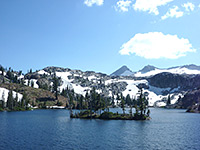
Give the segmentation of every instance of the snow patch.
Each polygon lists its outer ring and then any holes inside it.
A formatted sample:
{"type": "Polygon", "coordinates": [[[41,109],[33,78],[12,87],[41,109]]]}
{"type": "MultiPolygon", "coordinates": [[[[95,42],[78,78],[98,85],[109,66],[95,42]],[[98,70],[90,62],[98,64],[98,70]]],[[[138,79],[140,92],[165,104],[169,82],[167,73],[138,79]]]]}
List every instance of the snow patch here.
{"type": "MultiPolygon", "coordinates": [[[[0,88],[0,100],[4,100],[2,101],[7,102],[9,90],[5,88],[0,88]],[[3,97],[3,95],[4,95],[4,96],[3,97]]],[[[17,97],[15,96],[18,95],[18,101],[22,101],[21,100],[23,96],[23,95],[14,91],[13,92],[13,98],[17,97]]]]}
{"type": "Polygon", "coordinates": [[[26,84],[24,85],[30,86],[31,86],[31,82],[35,83],[34,84],[33,88],[34,87],[35,88],[39,88],[38,83],[37,85],[37,80],[35,79],[30,79],[29,84],[29,85],[28,84],[28,79],[26,79],[24,84],[26,84]]]}
{"type": "Polygon", "coordinates": [[[72,84],[73,88],[75,93],[80,94],[84,96],[85,96],[86,92],[89,90],[91,90],[91,88],[85,87],[79,86],[81,85],[72,84]]]}
{"type": "Polygon", "coordinates": [[[71,88],[72,88],[72,84],[70,82],[74,81],[72,80],[74,79],[69,80],[68,77],[69,76],[73,75],[69,72],[56,72],[56,76],[60,77],[62,79],[63,83],[59,88],[60,88],[60,91],[63,91],[61,90],[68,88],[66,87],[71,88]]]}
{"type": "Polygon", "coordinates": [[[88,79],[90,82],[92,79],[96,79],[96,76],[92,75],[93,76],[89,76],[88,79]]]}
{"type": "Polygon", "coordinates": [[[42,74],[51,75],[49,73],[43,70],[39,70],[41,71],[38,71],[38,74],[44,75],[42,74]]]}
{"type": "Polygon", "coordinates": [[[146,73],[137,72],[137,73],[133,75],[136,77],[146,77],[155,75],[160,73],[167,72],[174,74],[190,74],[188,75],[196,74],[200,74],[200,71],[198,70],[193,70],[183,67],[185,68],[183,68],[177,67],[179,68],[167,69],[157,69],[150,71],[146,73]]]}

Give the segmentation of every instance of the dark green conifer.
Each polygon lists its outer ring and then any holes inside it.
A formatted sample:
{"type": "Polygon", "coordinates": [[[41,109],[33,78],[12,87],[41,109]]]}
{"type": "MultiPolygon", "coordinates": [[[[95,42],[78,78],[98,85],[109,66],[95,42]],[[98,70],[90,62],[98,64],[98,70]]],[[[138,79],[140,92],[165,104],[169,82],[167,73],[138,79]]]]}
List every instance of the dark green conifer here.
{"type": "Polygon", "coordinates": [[[31,87],[34,87],[34,82],[35,81],[31,80],[31,87]]]}
{"type": "Polygon", "coordinates": [[[124,116],[125,114],[125,103],[123,95],[121,93],[121,106],[124,116]]]}
{"type": "Polygon", "coordinates": [[[9,90],[7,101],[7,105],[8,109],[13,110],[13,100],[14,102],[13,95],[13,91],[11,90],[9,90]]]}
{"type": "Polygon", "coordinates": [[[58,85],[59,81],[58,78],[57,78],[55,73],[54,72],[53,83],[53,90],[55,93],[56,101],[58,98],[58,85]]]}
{"type": "Polygon", "coordinates": [[[167,101],[167,105],[170,105],[171,104],[171,100],[170,95],[169,93],[167,101]]]}

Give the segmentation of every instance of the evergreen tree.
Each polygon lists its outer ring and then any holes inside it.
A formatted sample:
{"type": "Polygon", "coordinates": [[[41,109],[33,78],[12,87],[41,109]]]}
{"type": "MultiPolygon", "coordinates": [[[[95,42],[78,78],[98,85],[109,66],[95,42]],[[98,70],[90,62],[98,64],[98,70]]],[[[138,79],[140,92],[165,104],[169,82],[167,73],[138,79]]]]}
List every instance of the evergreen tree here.
{"type": "Polygon", "coordinates": [[[105,98],[105,108],[108,113],[109,111],[109,100],[106,96],[105,98]]]}
{"type": "Polygon", "coordinates": [[[14,83],[19,83],[18,78],[17,80],[17,76],[13,76],[12,81],[14,83]]]}
{"type": "Polygon", "coordinates": [[[79,109],[82,110],[83,108],[83,103],[84,97],[81,95],[79,99],[79,109]]]}
{"type": "Polygon", "coordinates": [[[169,93],[167,101],[167,105],[170,105],[171,104],[171,100],[170,95],[169,93]]]}
{"type": "Polygon", "coordinates": [[[14,102],[13,95],[13,91],[11,90],[9,90],[7,101],[7,105],[8,109],[13,110],[13,100],[14,102]]]}
{"type": "Polygon", "coordinates": [[[6,74],[7,78],[10,79],[10,83],[14,82],[13,81],[14,76],[12,72],[11,73],[11,69],[10,67],[6,74]]]}
{"type": "Polygon", "coordinates": [[[138,104],[139,108],[138,106],[140,112],[140,116],[143,117],[145,115],[146,111],[146,110],[148,107],[148,99],[144,96],[143,91],[143,89],[141,88],[139,88],[139,92],[140,96],[139,94],[138,104]]]}
{"type": "Polygon", "coordinates": [[[125,102],[125,104],[131,105],[131,99],[129,93],[126,97],[125,102]]]}
{"type": "Polygon", "coordinates": [[[23,92],[22,104],[21,102],[21,107],[26,109],[27,111],[28,107],[29,101],[26,91],[24,94],[23,92]]]}
{"type": "Polygon", "coordinates": [[[69,95],[69,102],[70,112],[70,116],[74,115],[73,114],[72,107],[73,109],[73,98],[70,92],[69,95]]]}
{"type": "Polygon", "coordinates": [[[4,76],[4,71],[5,71],[3,67],[1,65],[0,70],[2,75],[4,76]]]}
{"type": "Polygon", "coordinates": [[[32,89],[34,86],[34,82],[35,81],[31,80],[31,85],[32,89]]]}
{"type": "Polygon", "coordinates": [[[28,86],[30,85],[30,80],[28,79],[27,87],[28,86]]]}
{"type": "Polygon", "coordinates": [[[148,118],[150,115],[150,110],[148,109],[147,114],[148,118]]]}
{"type": "Polygon", "coordinates": [[[104,110],[105,108],[105,101],[104,97],[101,97],[100,95],[100,113],[101,115],[101,110],[104,110]]]}
{"type": "Polygon", "coordinates": [[[18,95],[17,92],[14,100],[14,107],[18,107],[18,95]]]}
{"type": "Polygon", "coordinates": [[[101,111],[101,98],[100,94],[97,94],[96,100],[95,103],[96,101],[95,106],[95,111],[98,111],[100,109],[101,111]]]}
{"type": "Polygon", "coordinates": [[[53,83],[53,91],[55,92],[55,96],[57,100],[58,98],[58,84],[59,82],[58,78],[57,78],[55,73],[54,72],[53,83]]]}
{"type": "Polygon", "coordinates": [[[125,103],[123,95],[121,93],[121,106],[124,116],[125,114],[125,103]]]}
{"type": "Polygon", "coordinates": [[[130,105],[129,103],[130,109],[130,115],[132,118],[132,110],[134,102],[133,101],[135,100],[131,99],[130,100],[130,105]]]}
{"type": "Polygon", "coordinates": [[[35,104],[33,100],[31,105],[34,107],[35,107],[35,104]]]}
{"type": "Polygon", "coordinates": [[[18,74],[19,76],[22,75],[22,71],[20,70],[18,74]]]}
{"type": "Polygon", "coordinates": [[[7,107],[5,105],[5,94],[3,90],[2,97],[2,108],[3,108],[7,107]]]}
{"type": "Polygon", "coordinates": [[[48,90],[51,91],[52,91],[52,87],[53,86],[49,85],[48,90]]]}
{"type": "Polygon", "coordinates": [[[21,108],[25,108],[25,102],[23,97],[20,102],[20,106],[21,108]]]}
{"type": "Polygon", "coordinates": [[[112,104],[113,109],[115,107],[114,96],[112,93],[112,103],[111,101],[112,104]]]}
{"type": "Polygon", "coordinates": [[[144,89],[140,88],[139,91],[140,94],[138,102],[140,111],[140,115],[143,116],[144,104],[143,90],[144,89]]]}
{"type": "Polygon", "coordinates": [[[117,98],[115,99],[120,100],[120,97],[117,93],[117,98]]]}
{"type": "Polygon", "coordinates": [[[89,109],[89,97],[88,90],[85,95],[86,105],[86,109],[89,109]]]}
{"type": "Polygon", "coordinates": [[[96,112],[98,109],[97,102],[98,104],[97,98],[97,94],[95,89],[94,86],[90,92],[91,98],[90,106],[92,111],[93,110],[96,112]]]}
{"type": "Polygon", "coordinates": [[[27,94],[25,93],[23,93],[23,96],[20,103],[20,107],[22,108],[26,108],[27,94]]]}
{"type": "Polygon", "coordinates": [[[24,85],[24,79],[21,79],[20,82],[21,85],[24,85]]]}
{"type": "Polygon", "coordinates": [[[91,119],[92,117],[92,97],[90,92],[89,102],[90,114],[91,119]]]}

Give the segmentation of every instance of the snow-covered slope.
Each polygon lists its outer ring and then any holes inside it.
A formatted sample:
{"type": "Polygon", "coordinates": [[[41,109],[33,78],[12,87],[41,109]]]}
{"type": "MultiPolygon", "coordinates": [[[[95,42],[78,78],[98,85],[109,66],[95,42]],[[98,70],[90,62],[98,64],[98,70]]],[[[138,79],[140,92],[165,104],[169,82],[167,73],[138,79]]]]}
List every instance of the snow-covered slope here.
{"type": "Polygon", "coordinates": [[[191,69],[188,67],[175,67],[177,68],[162,69],[155,68],[155,69],[145,72],[142,72],[140,71],[134,74],[135,77],[146,77],[151,76],[164,72],[168,72],[174,74],[186,74],[190,75],[195,74],[200,74],[200,70],[195,69],[191,69]]]}
{"type": "MultiPolygon", "coordinates": [[[[72,75],[78,77],[80,76],[77,74],[72,74],[71,72],[67,71],[65,72],[56,72],[56,76],[60,77],[63,83],[62,84],[59,88],[61,92],[64,89],[68,88],[67,87],[71,89],[74,89],[74,92],[78,94],[85,95],[87,90],[91,88],[87,87],[82,87],[81,85],[73,83],[74,80],[73,79],[69,79],[71,75],[72,77],[72,75]]],[[[96,77],[94,76],[89,76],[88,78],[90,81],[96,77]]]]}
{"type": "MultiPolygon", "coordinates": [[[[183,96],[185,92],[182,87],[178,86],[172,87],[172,84],[166,84],[168,81],[163,82],[163,80],[155,80],[157,84],[153,84],[150,80],[152,77],[151,76],[164,72],[168,72],[174,74],[190,74],[188,75],[195,74],[200,74],[200,69],[196,66],[190,66],[192,65],[185,66],[175,67],[167,69],[160,69],[153,66],[148,65],[138,72],[133,75],[135,76],[129,76],[133,74],[133,72],[125,66],[124,66],[116,71],[110,76],[105,74],[100,73],[96,73],[92,71],[88,71],[84,72],[80,70],[74,70],[66,68],[52,67],[48,67],[41,70],[28,75],[25,81],[27,85],[28,79],[34,82],[34,88],[39,88],[37,84],[44,82],[45,84],[48,83],[48,89],[51,89],[53,84],[52,80],[54,72],[60,79],[60,83],[59,90],[60,92],[64,89],[68,88],[73,89],[75,93],[85,96],[86,92],[95,87],[97,92],[105,96],[110,97],[114,95],[115,101],[118,94],[122,93],[125,97],[129,94],[131,98],[137,97],[138,90],[138,85],[142,84],[145,85],[144,92],[148,95],[149,99],[149,105],[152,106],[156,105],[158,106],[162,106],[166,105],[166,99],[170,96],[172,104],[176,103],[179,97],[183,96]],[[160,88],[160,82],[167,86],[164,88],[160,88]],[[142,79],[136,77],[143,77],[142,79]]],[[[166,79],[166,75],[162,75],[162,79],[166,79]]],[[[184,87],[185,84],[181,82],[184,87]]],[[[171,81],[169,77],[167,78],[171,81]]]]}
{"type": "Polygon", "coordinates": [[[33,82],[33,87],[35,88],[39,88],[38,83],[37,85],[37,80],[35,79],[30,79],[29,81],[29,85],[28,84],[28,80],[26,80],[28,79],[24,80],[24,84],[28,86],[30,86],[31,86],[31,82],[33,82]]]}
{"type": "MultiPolygon", "coordinates": [[[[7,101],[9,90],[5,88],[0,88],[0,100],[3,100],[4,102],[8,102],[7,101]]],[[[23,96],[23,95],[14,91],[13,92],[13,98],[15,98],[17,93],[18,97],[18,101],[22,101],[21,100],[23,96]]]]}
{"type": "MultiPolygon", "coordinates": [[[[107,85],[119,82],[126,82],[127,84],[126,88],[122,93],[125,97],[129,94],[131,98],[136,98],[138,94],[138,90],[139,90],[137,86],[140,84],[145,84],[149,86],[149,89],[145,89],[144,92],[144,93],[148,95],[149,100],[149,106],[166,106],[167,99],[169,95],[170,95],[171,99],[171,104],[175,104],[180,96],[182,97],[183,95],[183,93],[178,92],[178,89],[165,88],[159,88],[148,85],[148,81],[146,80],[130,80],[126,79],[114,80],[111,79],[106,82],[107,85]],[[165,92],[167,91],[171,94],[164,95],[163,96],[163,92],[165,92]],[[170,92],[171,90],[171,93],[170,92]]],[[[112,94],[111,92],[109,96],[112,96],[112,94]]],[[[116,99],[116,96],[115,97],[116,99]]]]}

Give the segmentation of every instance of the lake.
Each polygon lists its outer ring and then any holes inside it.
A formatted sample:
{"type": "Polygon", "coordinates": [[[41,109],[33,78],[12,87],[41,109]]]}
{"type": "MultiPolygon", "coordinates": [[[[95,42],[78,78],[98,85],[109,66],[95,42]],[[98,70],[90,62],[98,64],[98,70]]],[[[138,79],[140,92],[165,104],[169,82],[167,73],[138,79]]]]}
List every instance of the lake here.
{"type": "MultiPolygon", "coordinates": [[[[41,149],[46,150],[52,149],[59,150],[63,149],[67,150],[74,149],[74,150],[81,149],[90,149],[94,150],[98,149],[105,150],[111,149],[118,150],[124,149],[147,150],[151,149],[156,150],[163,150],[167,149],[172,150],[200,150],[200,114],[185,113],[185,110],[151,108],[151,114],[152,119],[150,121],[106,120],[92,120],[70,119],[68,110],[39,110],[20,112],[0,112],[0,149],[5,150],[29,150],[27,149],[37,150],[41,149]]],[[[117,109],[112,110],[116,111],[117,109]]]]}

